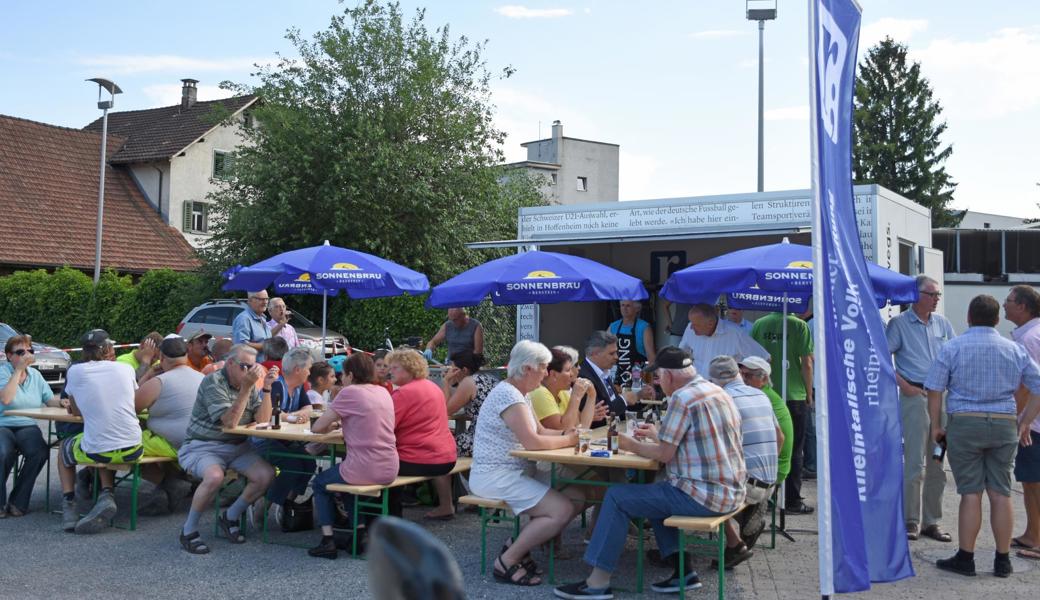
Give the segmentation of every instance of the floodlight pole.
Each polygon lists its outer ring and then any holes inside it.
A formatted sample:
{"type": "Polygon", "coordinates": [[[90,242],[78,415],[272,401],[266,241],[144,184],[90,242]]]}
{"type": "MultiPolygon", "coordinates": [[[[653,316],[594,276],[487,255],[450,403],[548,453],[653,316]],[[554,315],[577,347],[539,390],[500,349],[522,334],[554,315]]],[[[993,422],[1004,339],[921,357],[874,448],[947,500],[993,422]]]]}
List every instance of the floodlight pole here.
{"type": "Polygon", "coordinates": [[[93,283],[97,285],[100,277],[102,242],[104,203],[107,139],[107,130],[108,110],[114,106],[114,95],[121,93],[121,89],[112,81],[100,78],[87,79],[98,84],[98,108],[103,110],[100,158],[100,179],[98,195],[98,204],[96,230],[96,238],[93,283]],[[109,100],[102,100],[102,91],[108,91],[110,95],[109,100]]]}

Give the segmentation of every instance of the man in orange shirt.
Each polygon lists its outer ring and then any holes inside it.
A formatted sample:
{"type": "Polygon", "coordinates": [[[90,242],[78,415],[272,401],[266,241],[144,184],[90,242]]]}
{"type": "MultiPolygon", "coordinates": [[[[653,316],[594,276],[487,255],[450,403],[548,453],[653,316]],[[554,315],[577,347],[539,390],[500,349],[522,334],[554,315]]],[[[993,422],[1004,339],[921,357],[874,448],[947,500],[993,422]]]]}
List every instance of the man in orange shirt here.
{"type": "Polygon", "coordinates": [[[188,349],[187,356],[189,366],[195,370],[201,372],[209,365],[214,363],[208,347],[208,342],[213,336],[203,330],[199,330],[187,339],[188,349]]]}

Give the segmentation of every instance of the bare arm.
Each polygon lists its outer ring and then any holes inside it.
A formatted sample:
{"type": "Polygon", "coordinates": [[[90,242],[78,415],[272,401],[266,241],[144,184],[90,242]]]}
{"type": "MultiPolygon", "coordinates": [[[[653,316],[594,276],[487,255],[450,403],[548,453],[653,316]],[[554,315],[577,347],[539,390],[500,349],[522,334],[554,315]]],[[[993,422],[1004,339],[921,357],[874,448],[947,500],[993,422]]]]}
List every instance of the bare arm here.
{"type": "Polygon", "coordinates": [[[484,333],[482,325],[478,325],[475,331],[474,336],[474,352],[476,353],[483,354],[484,350],[484,333]]]}
{"type": "Polygon", "coordinates": [[[447,413],[449,417],[461,410],[475,398],[476,392],[476,384],[472,377],[465,377],[458,385],[447,402],[447,413]]]}
{"type": "Polygon", "coordinates": [[[327,433],[333,430],[336,423],[340,422],[340,418],[338,414],[331,410],[326,410],[323,414],[311,427],[311,432],[318,434],[327,433]]]}
{"type": "Polygon", "coordinates": [[[928,404],[928,409],[931,425],[931,439],[937,443],[941,437],[945,435],[945,431],[941,426],[941,409],[942,391],[927,390],[928,404]]]}
{"type": "Polygon", "coordinates": [[[82,415],[78,408],[78,406],[75,401],[74,397],[70,394],[68,397],[69,404],[68,409],[71,415],[75,416],[82,417],[82,415]]]}
{"type": "Polygon", "coordinates": [[[427,343],[426,348],[431,351],[444,341],[446,334],[446,322],[440,328],[431,340],[427,343]]]}
{"type": "Polygon", "coordinates": [[[1026,446],[1032,445],[1031,432],[1031,425],[1040,412],[1040,395],[1030,393],[1025,408],[1022,413],[1022,416],[1019,422],[1019,436],[1021,445],[1026,446]]]}
{"type": "MultiPolygon", "coordinates": [[[[238,393],[232,404],[221,417],[221,423],[223,428],[232,428],[237,426],[244,412],[256,382],[260,378],[261,372],[259,365],[254,365],[245,376],[241,383],[238,393]]],[[[271,412],[270,391],[263,391],[261,404],[255,415],[255,422],[266,422],[270,420],[271,412]]],[[[275,370],[271,369],[264,383],[264,388],[269,390],[270,383],[274,380],[267,381],[275,370]]]]}
{"type": "Polygon", "coordinates": [[[9,380],[0,392],[0,403],[6,406],[11,404],[14,399],[21,381],[21,377],[27,372],[20,362],[19,366],[14,368],[9,380]]]}
{"type": "Polygon", "coordinates": [[[649,424],[642,424],[637,429],[637,436],[653,441],[642,441],[626,434],[619,434],[619,445],[620,449],[632,452],[637,455],[655,460],[663,464],[671,461],[677,449],[677,445],[658,441],[656,427],[649,424]]]}
{"type": "Polygon", "coordinates": [[[777,443],[777,449],[778,455],[782,450],[785,439],[785,437],[778,423],[775,426],[776,435],[777,443]]]}
{"type": "Polygon", "coordinates": [[[925,390],[912,385],[908,382],[896,371],[896,378],[898,387],[901,393],[906,396],[917,396],[926,394],[925,390]]]}
{"type": "Polygon", "coordinates": [[[651,327],[647,327],[644,331],[643,336],[643,342],[647,355],[648,361],[652,363],[656,360],[656,348],[654,342],[654,335],[651,327]]]}
{"type": "Polygon", "coordinates": [[[155,378],[151,378],[137,389],[134,399],[135,411],[139,413],[151,407],[154,403],[160,394],[162,389],[162,380],[155,378]]]}
{"type": "MultiPolygon", "coordinates": [[[[573,431],[566,435],[560,435],[558,431],[555,435],[547,435],[538,431],[531,426],[529,407],[525,404],[514,404],[501,413],[501,417],[526,450],[547,450],[574,446],[577,442],[577,434],[573,431]]],[[[539,431],[551,431],[543,428],[539,425],[539,431]]]]}

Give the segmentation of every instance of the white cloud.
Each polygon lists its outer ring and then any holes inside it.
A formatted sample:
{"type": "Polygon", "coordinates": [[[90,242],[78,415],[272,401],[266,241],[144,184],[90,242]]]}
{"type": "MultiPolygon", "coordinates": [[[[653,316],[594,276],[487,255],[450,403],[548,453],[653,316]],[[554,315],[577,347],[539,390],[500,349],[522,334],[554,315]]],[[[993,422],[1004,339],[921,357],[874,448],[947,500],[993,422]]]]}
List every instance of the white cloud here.
{"type": "MultiPolygon", "coordinates": [[[[494,9],[497,14],[513,19],[559,18],[569,16],[575,13],[573,10],[564,8],[549,8],[541,9],[531,8],[521,5],[504,5],[494,9]]],[[[588,8],[585,12],[589,12],[588,8]]]]}
{"type": "Polygon", "coordinates": [[[173,55],[100,55],[80,58],[78,62],[82,65],[111,74],[134,74],[138,73],[172,71],[188,76],[193,73],[209,71],[234,71],[251,70],[257,62],[261,64],[272,62],[272,58],[231,57],[220,59],[204,59],[173,55]]]}
{"type": "Polygon", "coordinates": [[[926,30],[928,26],[928,21],[924,19],[902,19],[886,17],[862,26],[859,45],[861,52],[883,40],[886,36],[891,38],[895,41],[904,43],[909,41],[914,34],[926,30]]]}
{"type": "Polygon", "coordinates": [[[981,41],[963,41],[951,39],[939,39],[920,50],[910,49],[911,58],[921,61],[923,74],[932,82],[936,97],[946,110],[944,114],[952,122],[958,119],[994,119],[1040,106],[1040,63],[1036,59],[1040,54],[1040,33],[1010,27],[993,33],[981,41]]]}
{"type": "Polygon", "coordinates": [[[720,39],[745,35],[748,32],[737,30],[705,30],[691,33],[687,36],[692,39],[704,39],[711,40],[720,39]]]}
{"type": "MultiPolygon", "coordinates": [[[[157,84],[144,87],[142,91],[149,100],[151,108],[180,104],[183,87],[179,84],[157,84]]],[[[231,91],[222,89],[216,85],[197,85],[197,100],[204,101],[226,98],[235,94],[231,91]]]]}
{"type": "Polygon", "coordinates": [[[764,119],[768,121],[809,121],[810,114],[808,105],[800,105],[798,106],[793,106],[770,109],[764,111],[764,119]]]}

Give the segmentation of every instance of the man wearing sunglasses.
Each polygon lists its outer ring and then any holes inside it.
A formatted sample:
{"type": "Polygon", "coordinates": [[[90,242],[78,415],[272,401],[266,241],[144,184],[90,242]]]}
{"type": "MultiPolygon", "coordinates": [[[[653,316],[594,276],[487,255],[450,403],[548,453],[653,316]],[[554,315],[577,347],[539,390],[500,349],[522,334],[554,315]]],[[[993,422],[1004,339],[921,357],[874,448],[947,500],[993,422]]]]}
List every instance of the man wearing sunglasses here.
{"type": "Polygon", "coordinates": [[[244,343],[231,347],[223,368],[206,376],[200,385],[192,411],[183,445],[178,452],[178,461],[184,471],[202,480],[195,492],[187,519],[180,533],[180,544],[190,554],[206,554],[211,550],[199,535],[198,526],[201,515],[212,507],[213,499],[222,484],[227,469],[232,468],[249,481],[242,493],[229,508],[217,517],[218,527],[232,544],[245,543],[245,537],[239,527],[240,518],[247,508],[267,490],[274,478],[274,470],[255,450],[246,437],[225,433],[223,429],[251,423],[268,423],[273,410],[270,400],[271,386],[278,376],[278,368],[269,369],[265,377],[257,361],[257,351],[244,343]],[[262,390],[257,390],[255,383],[263,378],[262,390]]]}
{"type": "Polygon", "coordinates": [[[265,315],[269,300],[269,296],[266,290],[250,292],[247,300],[248,308],[240,313],[234,320],[232,326],[232,340],[234,344],[243,344],[257,351],[261,355],[257,358],[261,362],[265,360],[262,354],[262,347],[263,341],[271,337],[272,333],[265,315]]]}

